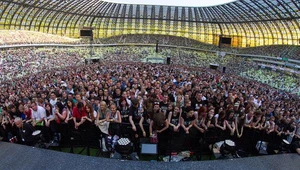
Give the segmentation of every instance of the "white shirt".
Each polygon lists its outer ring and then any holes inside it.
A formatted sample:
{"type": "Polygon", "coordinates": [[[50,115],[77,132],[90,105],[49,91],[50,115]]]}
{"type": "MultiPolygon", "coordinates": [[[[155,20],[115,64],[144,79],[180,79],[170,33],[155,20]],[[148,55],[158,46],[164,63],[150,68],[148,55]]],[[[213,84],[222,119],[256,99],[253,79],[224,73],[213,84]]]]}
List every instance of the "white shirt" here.
{"type": "Polygon", "coordinates": [[[46,117],[46,111],[43,107],[39,106],[37,106],[37,111],[35,111],[32,109],[31,108],[32,112],[32,118],[37,121],[41,120],[41,119],[46,117]]]}
{"type": "Polygon", "coordinates": [[[97,112],[94,110],[93,116],[96,118],[97,116],[97,112]]]}
{"type": "Polygon", "coordinates": [[[55,106],[57,102],[57,98],[53,99],[55,100],[51,99],[49,100],[51,101],[49,101],[52,106],[52,108],[55,108],[55,106]]]}

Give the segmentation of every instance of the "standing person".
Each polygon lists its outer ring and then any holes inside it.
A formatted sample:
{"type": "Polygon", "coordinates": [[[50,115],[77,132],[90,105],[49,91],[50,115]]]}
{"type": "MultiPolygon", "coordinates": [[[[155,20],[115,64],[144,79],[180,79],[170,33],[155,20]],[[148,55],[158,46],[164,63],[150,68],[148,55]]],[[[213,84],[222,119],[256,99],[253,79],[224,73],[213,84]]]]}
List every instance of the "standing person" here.
{"type": "Polygon", "coordinates": [[[243,148],[243,146],[242,146],[244,142],[243,140],[244,138],[243,139],[244,130],[245,118],[245,114],[244,112],[240,112],[238,116],[236,116],[235,120],[236,138],[235,143],[238,149],[239,148],[243,148]]]}
{"type": "Polygon", "coordinates": [[[201,138],[202,137],[204,133],[207,128],[206,123],[205,125],[205,121],[207,117],[207,108],[203,106],[201,106],[198,111],[198,115],[196,116],[196,120],[194,126],[197,130],[198,130],[196,134],[201,138]]]}
{"type": "Polygon", "coordinates": [[[121,115],[122,120],[121,129],[121,136],[125,136],[123,135],[127,134],[126,128],[127,128],[130,123],[129,122],[129,108],[130,108],[128,103],[127,102],[126,98],[122,97],[121,96],[120,102],[120,106],[119,110],[121,115]]]}
{"type": "Polygon", "coordinates": [[[94,109],[91,103],[87,103],[86,108],[85,106],[87,114],[87,117],[84,118],[87,119],[90,123],[94,124],[95,121],[97,116],[97,113],[94,109]]]}
{"type": "Polygon", "coordinates": [[[168,116],[169,124],[171,131],[176,132],[174,133],[179,132],[180,127],[180,123],[181,111],[180,106],[175,106],[174,111],[175,112],[170,112],[168,116]]]}
{"type": "Polygon", "coordinates": [[[227,128],[229,131],[230,136],[233,136],[235,132],[235,124],[234,120],[235,120],[234,116],[234,112],[235,111],[231,110],[227,113],[225,123],[227,128]]]}
{"type": "Polygon", "coordinates": [[[123,97],[121,97],[120,102],[120,107],[119,109],[121,114],[122,120],[122,124],[125,123],[129,123],[129,114],[128,116],[129,110],[129,104],[128,104],[126,99],[123,97]]]}
{"type": "Polygon", "coordinates": [[[109,122],[106,121],[106,114],[107,116],[110,112],[109,108],[108,108],[106,103],[105,101],[101,101],[100,104],[100,110],[99,108],[97,116],[95,120],[95,125],[99,128],[101,132],[99,134],[101,141],[102,151],[107,151],[105,140],[108,134],[109,122]]]}
{"type": "Polygon", "coordinates": [[[46,103],[45,106],[46,111],[46,115],[45,120],[44,118],[45,124],[44,128],[45,133],[44,135],[46,142],[49,142],[56,130],[55,127],[55,117],[53,112],[52,105],[50,103],[46,103]]]}
{"type": "Polygon", "coordinates": [[[163,111],[160,110],[159,104],[160,103],[156,102],[154,104],[154,112],[152,116],[152,121],[151,119],[149,129],[150,133],[150,137],[155,137],[157,134],[158,143],[158,147],[159,153],[165,153],[168,146],[169,132],[168,130],[169,124],[168,120],[165,115],[163,111]]]}
{"type": "Polygon", "coordinates": [[[50,95],[50,100],[49,101],[52,106],[52,108],[55,108],[55,106],[57,102],[57,98],[55,92],[51,92],[50,95]]]}
{"type": "Polygon", "coordinates": [[[122,122],[121,115],[119,110],[117,110],[117,106],[116,104],[112,104],[110,107],[110,111],[111,111],[110,113],[106,115],[106,121],[110,122],[109,127],[109,134],[112,136],[118,135],[116,136],[120,137],[120,126],[122,122]]]}
{"type": "Polygon", "coordinates": [[[163,111],[165,115],[168,109],[169,104],[170,102],[169,101],[169,97],[167,93],[164,93],[163,98],[163,99],[160,103],[160,107],[162,111],[162,113],[163,111]]]}
{"type": "Polygon", "coordinates": [[[170,136],[171,144],[170,142],[171,147],[175,149],[176,148],[180,149],[180,148],[182,145],[182,143],[180,143],[180,125],[181,111],[180,106],[179,104],[174,107],[174,111],[169,113],[168,116],[169,128],[170,136]]]}
{"type": "Polygon", "coordinates": [[[81,128],[83,124],[83,123],[87,120],[82,117],[87,116],[86,109],[85,111],[84,104],[81,102],[80,102],[76,104],[78,105],[74,107],[73,111],[73,115],[74,127],[75,129],[79,129],[80,126],[81,130],[83,128],[81,128]]]}
{"type": "Polygon", "coordinates": [[[140,136],[141,136],[141,131],[139,127],[139,123],[142,116],[143,115],[140,115],[138,110],[139,106],[139,100],[135,98],[133,99],[132,100],[132,105],[129,109],[129,120],[132,131],[131,129],[131,139],[133,142],[135,147],[135,151],[138,152],[139,152],[139,144],[138,144],[140,136]]]}
{"type": "Polygon", "coordinates": [[[70,121],[74,119],[72,117],[73,113],[74,105],[73,99],[68,99],[66,103],[66,109],[67,115],[66,116],[65,123],[70,123],[73,121],[70,121]]]}
{"type": "Polygon", "coordinates": [[[62,141],[66,141],[68,139],[66,139],[68,131],[68,127],[66,123],[65,122],[67,115],[67,110],[61,102],[57,102],[55,108],[55,114],[56,126],[56,130],[54,134],[55,141],[59,143],[61,140],[62,138],[62,141]]]}
{"type": "Polygon", "coordinates": [[[97,116],[95,122],[95,123],[99,128],[102,133],[106,135],[108,135],[108,130],[109,122],[106,121],[106,115],[110,113],[110,111],[105,101],[101,101],[100,104],[100,110],[99,108],[97,116]]]}
{"type": "Polygon", "coordinates": [[[100,136],[99,130],[96,126],[95,121],[98,113],[95,111],[91,103],[87,103],[85,107],[86,108],[87,116],[82,117],[88,121],[85,121],[86,132],[88,135],[86,136],[86,140],[91,141],[98,141],[100,136]]]}
{"type": "Polygon", "coordinates": [[[219,140],[223,140],[224,139],[226,135],[224,135],[225,133],[226,127],[226,123],[225,119],[226,115],[225,111],[223,111],[219,112],[219,113],[215,115],[215,122],[216,132],[219,138],[219,140]]]}
{"type": "Polygon", "coordinates": [[[193,107],[187,107],[186,110],[186,112],[183,112],[181,116],[180,121],[182,129],[181,134],[181,138],[185,140],[185,142],[184,146],[187,147],[191,146],[191,141],[190,130],[193,126],[195,122],[196,118],[193,107]]]}
{"type": "Polygon", "coordinates": [[[24,107],[24,112],[26,119],[26,121],[27,123],[31,121],[32,117],[32,112],[30,108],[29,109],[28,105],[25,104],[24,107]]]}
{"type": "Polygon", "coordinates": [[[39,106],[38,105],[36,102],[32,102],[31,105],[32,119],[32,123],[33,127],[37,130],[41,130],[43,133],[44,120],[46,117],[46,111],[43,107],[39,106]]]}

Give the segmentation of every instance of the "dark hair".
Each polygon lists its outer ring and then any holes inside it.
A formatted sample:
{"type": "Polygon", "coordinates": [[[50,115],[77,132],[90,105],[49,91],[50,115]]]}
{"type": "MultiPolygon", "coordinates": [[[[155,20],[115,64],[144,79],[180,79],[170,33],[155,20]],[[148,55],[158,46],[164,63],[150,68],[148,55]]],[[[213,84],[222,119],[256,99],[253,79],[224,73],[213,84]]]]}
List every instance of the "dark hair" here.
{"type": "Polygon", "coordinates": [[[121,97],[119,102],[121,106],[121,104],[124,100],[126,102],[126,106],[128,106],[128,105],[127,101],[125,97],[121,97]]]}
{"type": "Polygon", "coordinates": [[[192,106],[190,106],[186,108],[186,111],[187,113],[194,110],[192,106]]]}
{"type": "Polygon", "coordinates": [[[68,109],[73,109],[74,105],[74,103],[72,99],[68,99],[66,103],[67,104],[65,104],[68,109]],[[71,108],[69,107],[68,102],[71,102],[72,104],[71,108]]]}
{"type": "Polygon", "coordinates": [[[138,104],[139,104],[139,100],[135,98],[133,99],[132,100],[132,105],[135,106],[138,104]]]}
{"type": "Polygon", "coordinates": [[[9,110],[13,109],[11,108],[15,108],[17,107],[13,104],[10,104],[8,107],[9,110]]]}
{"type": "Polygon", "coordinates": [[[62,112],[64,108],[63,104],[61,102],[57,102],[56,105],[59,109],[59,113],[63,113],[62,112]]]}
{"type": "Polygon", "coordinates": [[[53,111],[52,105],[50,103],[46,103],[45,106],[45,108],[47,107],[46,106],[50,106],[50,111],[48,111],[47,109],[44,110],[46,110],[46,115],[47,117],[51,115],[53,111]]]}
{"type": "Polygon", "coordinates": [[[166,119],[165,115],[164,114],[160,112],[160,113],[153,114],[153,129],[156,130],[161,130],[158,128],[160,128],[163,123],[164,125],[164,123],[166,119]]]}
{"type": "Polygon", "coordinates": [[[84,107],[84,106],[83,102],[79,102],[78,104],[77,102],[77,108],[80,109],[84,107]]]}

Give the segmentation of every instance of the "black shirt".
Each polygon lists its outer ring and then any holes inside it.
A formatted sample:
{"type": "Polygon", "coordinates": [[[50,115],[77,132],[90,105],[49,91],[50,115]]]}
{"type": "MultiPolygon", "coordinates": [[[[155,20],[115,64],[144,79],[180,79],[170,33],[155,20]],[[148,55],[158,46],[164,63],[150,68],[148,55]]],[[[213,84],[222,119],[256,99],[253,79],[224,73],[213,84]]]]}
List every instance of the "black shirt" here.
{"type": "Polygon", "coordinates": [[[191,117],[187,117],[187,113],[183,113],[182,116],[182,117],[184,121],[183,123],[186,127],[190,125],[192,122],[193,121],[195,120],[195,116],[194,115],[191,117]]]}
{"type": "Polygon", "coordinates": [[[27,123],[23,123],[22,127],[20,128],[19,129],[20,136],[21,142],[22,140],[25,144],[28,143],[33,142],[34,140],[34,138],[32,134],[34,131],[33,127],[29,124],[27,123]]]}
{"type": "Polygon", "coordinates": [[[179,113],[176,115],[174,115],[174,112],[171,117],[170,123],[176,126],[178,125],[179,121],[179,113]]]}
{"type": "Polygon", "coordinates": [[[161,103],[160,101],[160,105],[159,103],[161,110],[165,113],[167,111],[169,103],[167,103],[169,102],[165,103],[162,101],[161,103]]]}
{"type": "Polygon", "coordinates": [[[191,105],[194,109],[196,111],[198,111],[200,107],[205,105],[205,101],[201,100],[199,101],[195,99],[197,98],[194,98],[193,100],[192,98],[191,105]]]}
{"type": "Polygon", "coordinates": [[[129,109],[129,111],[128,115],[131,116],[132,116],[132,121],[133,119],[134,123],[139,123],[140,120],[142,116],[143,115],[138,112],[138,108],[133,106],[132,105],[129,109]]]}
{"type": "Polygon", "coordinates": [[[122,122],[127,123],[129,122],[129,109],[126,105],[125,107],[121,107],[120,109],[120,113],[122,118],[122,122]]]}

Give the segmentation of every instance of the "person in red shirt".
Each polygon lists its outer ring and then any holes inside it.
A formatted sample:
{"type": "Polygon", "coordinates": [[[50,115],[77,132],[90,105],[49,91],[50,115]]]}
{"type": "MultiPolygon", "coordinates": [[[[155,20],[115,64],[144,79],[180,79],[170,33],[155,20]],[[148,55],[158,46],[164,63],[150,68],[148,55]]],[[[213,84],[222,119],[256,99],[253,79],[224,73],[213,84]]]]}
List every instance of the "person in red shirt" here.
{"type": "Polygon", "coordinates": [[[75,127],[75,129],[78,129],[80,126],[81,125],[86,121],[86,119],[82,117],[86,117],[87,116],[87,112],[86,111],[83,103],[81,102],[79,102],[76,107],[73,108],[73,119],[75,127]]]}

